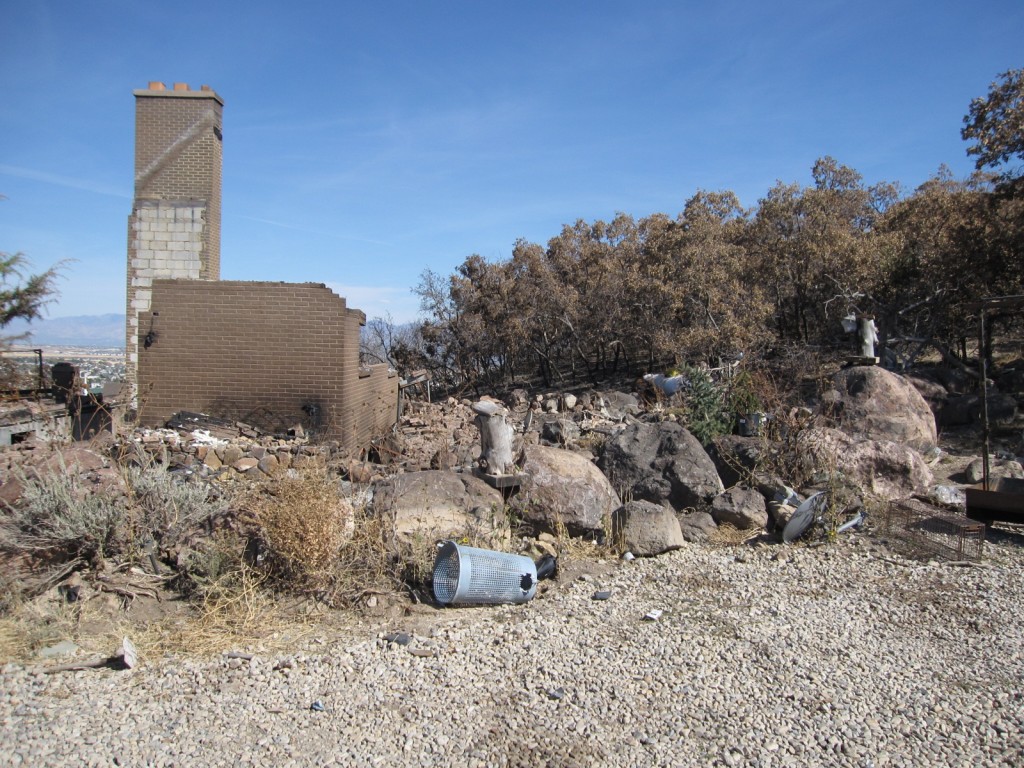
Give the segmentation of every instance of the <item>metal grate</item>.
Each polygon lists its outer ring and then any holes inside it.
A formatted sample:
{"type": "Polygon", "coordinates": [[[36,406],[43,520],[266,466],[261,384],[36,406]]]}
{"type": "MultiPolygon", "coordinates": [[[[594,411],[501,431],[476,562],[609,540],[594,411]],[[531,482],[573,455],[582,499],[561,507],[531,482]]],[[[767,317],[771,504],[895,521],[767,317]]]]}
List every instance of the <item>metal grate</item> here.
{"type": "Polygon", "coordinates": [[[436,599],[442,604],[450,604],[454,599],[459,586],[460,559],[457,549],[453,548],[440,549],[435,562],[433,572],[433,587],[436,599]]]}
{"type": "Polygon", "coordinates": [[[895,502],[889,505],[886,526],[887,532],[900,538],[929,555],[942,557],[953,560],[965,560],[980,561],[983,557],[983,548],[986,526],[980,522],[936,508],[919,500],[912,499],[895,502]]]}
{"type": "Polygon", "coordinates": [[[460,603],[489,604],[524,602],[532,598],[536,589],[536,566],[528,557],[457,545],[447,540],[439,545],[433,571],[433,587],[435,598],[442,604],[460,603]]]}

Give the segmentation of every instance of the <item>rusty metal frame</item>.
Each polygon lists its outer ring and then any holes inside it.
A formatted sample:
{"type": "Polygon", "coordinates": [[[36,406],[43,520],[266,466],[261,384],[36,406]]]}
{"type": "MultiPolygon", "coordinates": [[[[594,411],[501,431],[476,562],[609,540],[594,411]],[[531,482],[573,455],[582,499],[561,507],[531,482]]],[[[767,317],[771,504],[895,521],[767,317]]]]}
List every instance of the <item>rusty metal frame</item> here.
{"type": "Polygon", "coordinates": [[[985,353],[986,318],[989,311],[1003,309],[1024,309],[1024,295],[991,297],[967,304],[969,310],[978,312],[979,322],[979,350],[982,398],[983,440],[983,489],[987,492],[990,488],[990,462],[989,458],[991,434],[988,413],[987,361],[985,353]]]}

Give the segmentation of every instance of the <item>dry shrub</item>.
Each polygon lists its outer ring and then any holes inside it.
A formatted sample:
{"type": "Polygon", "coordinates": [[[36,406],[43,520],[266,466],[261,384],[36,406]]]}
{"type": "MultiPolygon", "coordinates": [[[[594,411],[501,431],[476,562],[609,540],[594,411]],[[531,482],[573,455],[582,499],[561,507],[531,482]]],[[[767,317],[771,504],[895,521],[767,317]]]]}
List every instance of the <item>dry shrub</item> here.
{"type": "Polygon", "coordinates": [[[393,546],[393,522],[389,516],[375,514],[366,497],[345,498],[337,479],[321,465],[256,486],[239,500],[242,523],[250,525],[263,553],[253,559],[277,590],[311,595],[334,607],[363,605],[369,596],[398,594],[403,586],[403,565],[393,546]]]}
{"type": "Polygon", "coordinates": [[[397,594],[402,588],[405,575],[403,562],[393,547],[393,522],[388,515],[375,514],[367,498],[356,498],[352,499],[353,519],[353,533],[339,549],[331,577],[331,582],[323,597],[332,606],[360,606],[369,596],[397,594]]]}
{"type": "Polygon", "coordinates": [[[301,588],[322,589],[329,581],[332,568],[346,539],[351,535],[354,515],[351,503],[341,495],[338,482],[322,471],[309,470],[260,485],[244,499],[243,506],[251,515],[269,555],[267,563],[273,573],[301,588]]]}
{"type": "Polygon", "coordinates": [[[268,615],[272,600],[264,585],[266,574],[239,561],[236,568],[226,572],[204,588],[198,607],[199,615],[191,624],[190,640],[184,644],[196,652],[199,641],[206,641],[218,646],[224,639],[236,637],[252,638],[266,631],[268,615]]]}
{"type": "Polygon", "coordinates": [[[141,467],[127,466],[121,473],[135,506],[135,525],[137,532],[145,536],[152,535],[162,548],[168,549],[183,541],[191,532],[200,527],[212,528],[215,522],[227,512],[227,500],[218,495],[213,485],[200,479],[177,476],[159,465],[149,464],[141,467]]]}
{"type": "Polygon", "coordinates": [[[62,558],[81,557],[85,559],[101,558],[122,553],[128,545],[129,513],[123,500],[109,494],[91,492],[74,473],[69,473],[61,462],[59,469],[33,478],[19,472],[19,480],[23,487],[21,499],[0,520],[0,547],[11,553],[34,553],[45,557],[62,558]]]}

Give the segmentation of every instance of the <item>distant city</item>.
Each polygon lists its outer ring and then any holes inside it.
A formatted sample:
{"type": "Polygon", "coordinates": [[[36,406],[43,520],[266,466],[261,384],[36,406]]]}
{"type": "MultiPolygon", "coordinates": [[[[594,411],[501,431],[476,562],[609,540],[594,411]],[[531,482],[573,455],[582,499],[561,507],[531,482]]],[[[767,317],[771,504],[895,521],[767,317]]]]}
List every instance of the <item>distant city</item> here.
{"type": "Polygon", "coordinates": [[[76,367],[83,387],[93,393],[101,392],[108,382],[124,382],[126,373],[124,347],[102,347],[54,346],[27,347],[23,345],[15,345],[2,353],[4,358],[11,361],[16,368],[18,384],[22,388],[33,388],[39,385],[39,355],[35,350],[42,350],[43,388],[50,386],[52,366],[59,362],[68,362],[76,367]]]}

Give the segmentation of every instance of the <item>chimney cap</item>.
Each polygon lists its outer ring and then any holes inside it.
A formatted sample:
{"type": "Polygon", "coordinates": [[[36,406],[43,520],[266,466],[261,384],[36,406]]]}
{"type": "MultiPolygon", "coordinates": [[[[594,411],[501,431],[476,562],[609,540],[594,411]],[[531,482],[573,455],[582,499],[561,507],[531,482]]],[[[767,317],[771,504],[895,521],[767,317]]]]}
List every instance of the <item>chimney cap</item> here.
{"type": "Polygon", "coordinates": [[[174,83],[172,88],[168,88],[163,81],[149,81],[147,89],[141,89],[133,90],[134,96],[139,99],[148,98],[157,98],[164,99],[168,98],[189,99],[212,99],[222,106],[224,102],[221,96],[209,86],[205,85],[200,89],[192,90],[187,83],[174,83]]]}

